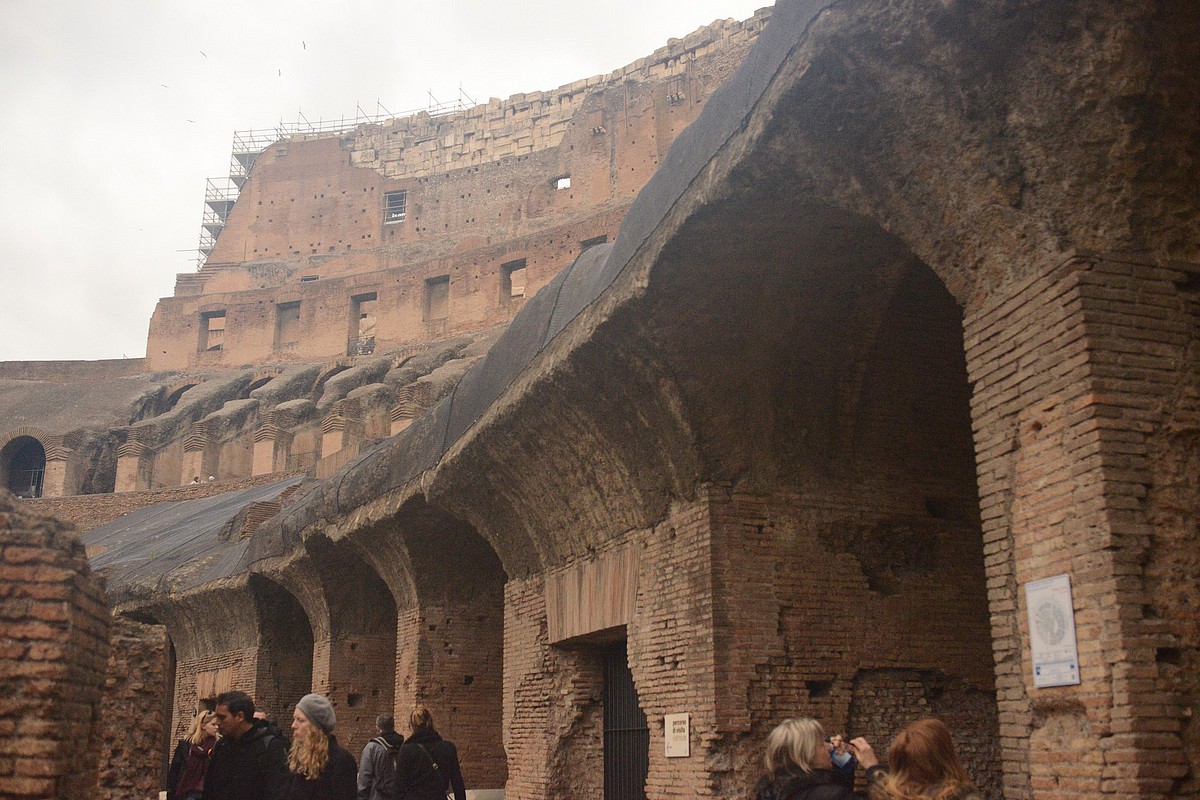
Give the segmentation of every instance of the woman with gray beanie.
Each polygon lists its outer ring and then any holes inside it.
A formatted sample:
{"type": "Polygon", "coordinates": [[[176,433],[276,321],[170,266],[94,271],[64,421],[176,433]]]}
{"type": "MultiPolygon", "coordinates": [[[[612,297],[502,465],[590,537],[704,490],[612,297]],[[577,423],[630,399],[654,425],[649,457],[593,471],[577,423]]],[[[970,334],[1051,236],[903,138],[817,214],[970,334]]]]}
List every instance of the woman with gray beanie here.
{"type": "Polygon", "coordinates": [[[334,710],[328,699],[318,694],[308,694],[297,703],[293,716],[292,728],[294,737],[289,757],[290,781],[283,800],[355,800],[357,787],[357,767],[354,757],[338,744],[333,732],[336,722],[334,710]]]}

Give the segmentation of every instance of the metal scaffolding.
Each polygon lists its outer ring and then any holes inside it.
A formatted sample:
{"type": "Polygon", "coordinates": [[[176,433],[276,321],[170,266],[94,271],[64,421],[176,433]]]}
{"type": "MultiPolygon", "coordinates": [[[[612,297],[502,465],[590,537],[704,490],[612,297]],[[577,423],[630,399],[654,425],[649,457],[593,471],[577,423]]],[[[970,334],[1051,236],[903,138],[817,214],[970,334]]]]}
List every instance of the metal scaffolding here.
{"type": "Polygon", "coordinates": [[[298,135],[335,136],[355,129],[361,125],[381,124],[386,121],[424,113],[435,117],[466,111],[476,103],[460,86],[454,101],[440,102],[429,92],[430,103],[427,107],[394,114],[377,101],[377,114],[368,114],[357,104],[354,118],[342,117],[335,120],[309,120],[298,110],[296,122],[280,121],[276,126],[264,129],[249,129],[234,132],[228,176],[207,179],[200,240],[195,261],[197,270],[201,269],[210,255],[234,205],[259,155],[276,142],[298,135]]]}

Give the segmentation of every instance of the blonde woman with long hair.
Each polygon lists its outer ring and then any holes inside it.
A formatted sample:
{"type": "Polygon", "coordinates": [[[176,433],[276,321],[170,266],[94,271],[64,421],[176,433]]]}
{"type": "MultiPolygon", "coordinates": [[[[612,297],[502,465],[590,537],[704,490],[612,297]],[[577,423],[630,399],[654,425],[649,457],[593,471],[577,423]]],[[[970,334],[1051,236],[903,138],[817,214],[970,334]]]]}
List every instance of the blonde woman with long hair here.
{"type": "Polygon", "coordinates": [[[355,800],[357,789],[357,767],[354,757],[339,745],[333,733],[337,717],[329,700],[319,694],[308,694],[299,701],[293,715],[292,729],[294,736],[289,758],[291,779],[283,800],[355,800]]]}
{"type": "Polygon", "coordinates": [[[204,779],[212,750],[216,743],[218,730],[216,716],[212,711],[200,710],[189,728],[188,734],[178,742],[172,758],[168,775],[167,788],[167,800],[198,800],[203,793],[204,779]]]}

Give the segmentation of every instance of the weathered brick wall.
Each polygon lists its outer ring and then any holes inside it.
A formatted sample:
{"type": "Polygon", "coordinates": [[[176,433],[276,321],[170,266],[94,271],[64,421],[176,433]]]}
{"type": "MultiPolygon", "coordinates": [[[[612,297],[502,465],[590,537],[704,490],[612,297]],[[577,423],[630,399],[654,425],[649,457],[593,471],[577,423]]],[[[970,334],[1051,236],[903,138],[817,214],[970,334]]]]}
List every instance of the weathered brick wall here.
{"type": "Polygon", "coordinates": [[[703,499],[674,508],[669,518],[650,531],[639,533],[637,546],[643,548],[636,609],[628,629],[628,656],[639,698],[650,729],[650,754],[646,793],[653,798],[719,796],[717,777],[731,766],[722,750],[724,742],[719,717],[724,709],[720,696],[713,696],[722,689],[714,669],[720,633],[715,606],[711,523],[707,504],[703,499]],[[691,715],[692,757],[685,759],[666,759],[663,755],[663,714],[689,711],[691,715]]]}
{"type": "MultiPolygon", "coordinates": [[[[415,701],[426,704],[433,713],[436,727],[442,735],[456,743],[467,787],[475,789],[503,788],[507,777],[506,761],[502,741],[503,618],[499,586],[490,591],[461,602],[431,604],[422,608],[417,660],[415,701]]],[[[410,705],[403,710],[403,720],[412,709],[410,705]]],[[[465,590],[463,594],[474,594],[476,590],[465,590]]]]}
{"type": "Polygon", "coordinates": [[[77,798],[93,796],[96,789],[99,747],[101,694],[108,654],[109,615],[101,581],[90,572],[80,540],[59,522],[31,515],[27,505],[15,501],[9,492],[0,490],[0,681],[5,699],[0,711],[0,794],[12,798],[77,798]]]}
{"type": "MultiPolygon", "coordinates": [[[[199,657],[179,658],[176,665],[175,688],[170,741],[172,745],[185,735],[203,701],[212,701],[220,692],[232,689],[244,690],[257,700],[259,692],[257,681],[259,652],[256,646],[220,652],[208,652],[199,657]]],[[[286,708],[286,715],[279,716],[282,709],[274,706],[268,710],[276,722],[290,720],[291,708],[286,708]]]]}
{"type": "MultiPolygon", "coordinates": [[[[742,59],[771,15],[768,7],[746,21],[723,20],[700,29],[611,74],[582,79],[554,90],[520,94],[501,100],[495,98],[461,113],[436,118],[421,114],[359,129],[352,154],[352,163],[372,167],[391,177],[418,177],[441,171],[479,165],[559,146],[574,115],[597,86],[615,87],[646,82],[662,83],[681,96],[679,103],[699,104],[742,59]],[[720,70],[704,63],[715,53],[726,57],[719,59],[720,70]]],[[[609,117],[607,123],[615,128],[616,122],[609,117]]]]}
{"type": "Polygon", "coordinates": [[[118,616],[113,618],[110,634],[110,651],[101,708],[102,727],[98,798],[113,800],[155,797],[162,786],[165,748],[170,725],[169,708],[165,694],[168,684],[168,641],[165,627],[146,625],[118,616]]]}
{"type": "Polygon", "coordinates": [[[886,744],[907,724],[921,718],[933,716],[945,722],[952,731],[957,752],[984,796],[998,799],[1002,797],[996,699],[994,692],[982,690],[961,680],[948,678],[942,670],[862,669],[854,677],[851,701],[844,733],[854,736],[864,735],[877,745],[881,758],[886,751],[886,744]]]}
{"type": "Polygon", "coordinates": [[[1195,533],[1169,506],[1193,501],[1175,484],[1190,468],[1171,436],[1194,429],[1196,327],[1188,287],[1193,273],[1120,258],[1084,257],[1069,258],[1057,271],[1013,285],[968,319],[966,344],[972,380],[986,558],[997,664],[1006,798],[1025,798],[1055,791],[1057,797],[1175,796],[1197,751],[1185,748],[1195,682],[1181,676],[1178,663],[1194,656],[1195,616],[1180,615],[1167,593],[1154,593],[1164,575],[1195,586],[1197,566],[1190,558],[1161,566],[1180,546],[1194,553],[1195,533]],[[1033,687],[1023,583],[1061,573],[1071,575],[1082,684],[1077,686],[1038,689],[1033,687]]]}
{"type": "Polygon", "coordinates": [[[554,659],[548,642],[543,581],[539,576],[526,579],[511,580],[505,585],[504,616],[504,744],[509,764],[509,778],[505,788],[505,800],[529,800],[546,797],[550,783],[549,766],[551,750],[556,744],[558,730],[551,727],[551,708],[564,702],[555,692],[554,659]]]}

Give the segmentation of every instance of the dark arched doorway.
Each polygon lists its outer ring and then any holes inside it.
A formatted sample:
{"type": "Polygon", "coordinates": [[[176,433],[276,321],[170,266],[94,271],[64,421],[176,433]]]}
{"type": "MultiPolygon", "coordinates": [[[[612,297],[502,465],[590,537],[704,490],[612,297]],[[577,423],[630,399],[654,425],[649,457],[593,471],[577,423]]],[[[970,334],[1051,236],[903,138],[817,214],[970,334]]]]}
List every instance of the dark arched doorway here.
{"type": "Polygon", "coordinates": [[[37,439],[30,436],[17,436],[0,450],[0,475],[3,479],[3,486],[20,497],[41,497],[46,461],[44,446],[37,439]]]}

